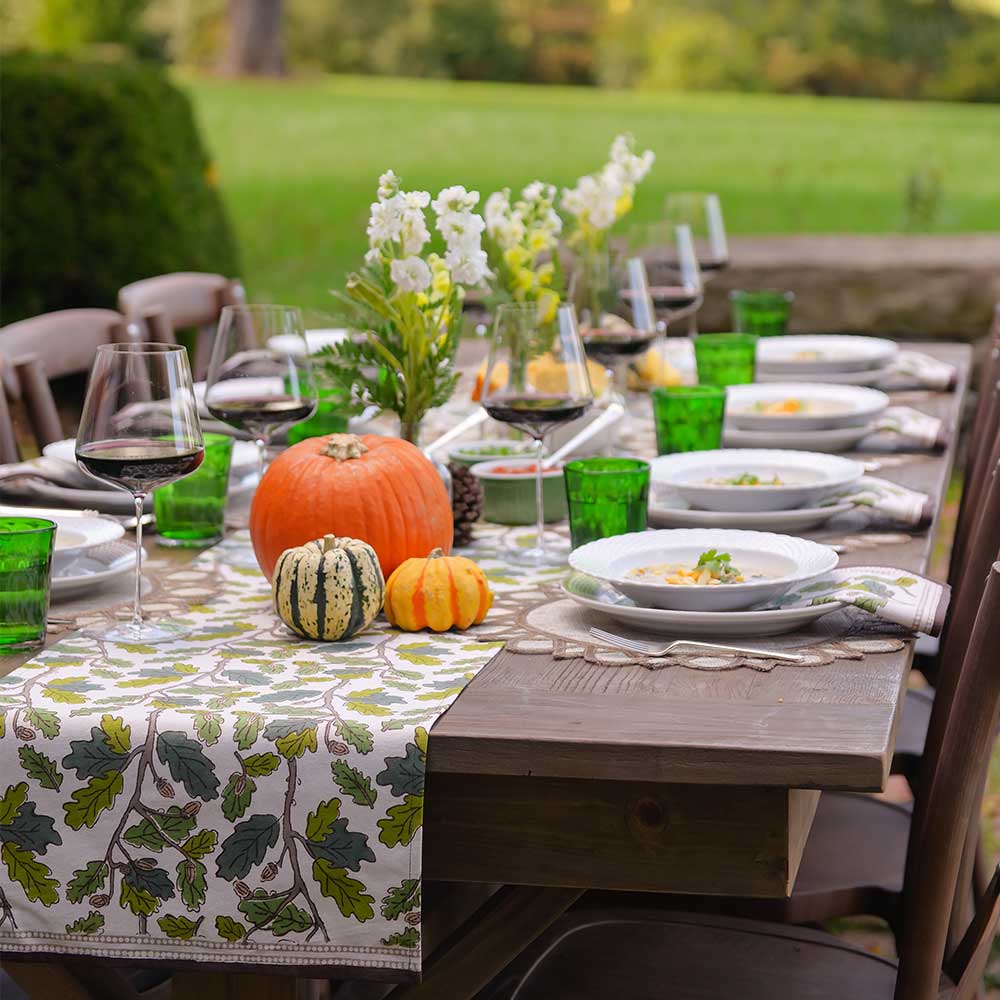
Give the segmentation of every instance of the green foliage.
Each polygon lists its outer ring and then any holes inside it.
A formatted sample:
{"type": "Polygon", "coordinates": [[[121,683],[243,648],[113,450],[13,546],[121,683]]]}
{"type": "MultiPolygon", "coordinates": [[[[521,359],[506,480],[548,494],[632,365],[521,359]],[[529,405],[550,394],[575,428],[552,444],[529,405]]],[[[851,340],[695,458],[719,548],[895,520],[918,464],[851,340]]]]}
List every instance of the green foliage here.
{"type": "Polygon", "coordinates": [[[141,25],[141,18],[151,0],[41,0],[35,28],[36,39],[43,49],[60,52],[74,52],[82,47],[96,43],[112,43],[126,47],[139,55],[159,55],[162,46],[160,40],[146,32],[141,25]]]}
{"type": "Polygon", "coordinates": [[[157,69],[127,62],[79,62],[60,57],[13,55],[3,59],[0,87],[0,112],[4,125],[4,168],[0,175],[0,195],[5,209],[0,217],[0,264],[5,278],[3,322],[54,309],[84,306],[114,306],[118,288],[133,280],[175,270],[200,270],[239,273],[234,242],[219,198],[211,183],[211,166],[200,141],[187,98],[157,69]]]}

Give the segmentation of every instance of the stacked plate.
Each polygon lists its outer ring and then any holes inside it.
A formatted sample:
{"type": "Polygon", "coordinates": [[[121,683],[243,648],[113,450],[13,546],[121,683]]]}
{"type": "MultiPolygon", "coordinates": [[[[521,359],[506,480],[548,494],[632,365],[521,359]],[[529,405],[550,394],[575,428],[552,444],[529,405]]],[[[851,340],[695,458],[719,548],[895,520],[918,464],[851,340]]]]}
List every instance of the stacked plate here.
{"type": "Polygon", "coordinates": [[[777,608],[768,606],[787,591],[831,571],[838,563],[837,554],[830,548],[808,540],[776,533],[719,529],[676,529],[633,533],[594,541],[571,552],[570,564],[578,573],[563,585],[566,595],[582,606],[634,627],[659,633],[692,637],[728,635],[763,636],[790,632],[840,607],[836,603],[807,608],[777,608]]]}
{"type": "Polygon", "coordinates": [[[724,443],[729,448],[755,448],[772,447],[828,453],[848,450],[877,429],[877,420],[889,405],[889,398],[884,392],[863,386],[828,384],[824,382],[776,382],[729,386],[727,390],[724,443]]]}
{"type": "Polygon", "coordinates": [[[868,386],[877,384],[891,373],[891,367],[898,353],[898,345],[890,340],[854,335],[823,335],[801,336],[794,335],[763,338],[759,341],[757,351],[757,382],[818,380],[828,383],[868,386]]]}

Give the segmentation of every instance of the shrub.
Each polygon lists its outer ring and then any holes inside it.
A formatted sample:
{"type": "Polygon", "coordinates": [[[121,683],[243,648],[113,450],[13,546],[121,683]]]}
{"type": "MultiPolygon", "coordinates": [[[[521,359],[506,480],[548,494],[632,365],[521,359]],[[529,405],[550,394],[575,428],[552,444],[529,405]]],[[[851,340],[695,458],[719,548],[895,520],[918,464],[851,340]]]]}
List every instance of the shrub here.
{"type": "Polygon", "coordinates": [[[118,288],[132,280],[176,270],[205,270],[237,275],[239,269],[235,244],[187,98],[157,68],[128,62],[73,61],[67,58],[19,55],[3,59],[0,104],[4,133],[3,168],[0,172],[0,266],[4,283],[2,323],[53,309],[83,306],[114,307],[118,288]]]}

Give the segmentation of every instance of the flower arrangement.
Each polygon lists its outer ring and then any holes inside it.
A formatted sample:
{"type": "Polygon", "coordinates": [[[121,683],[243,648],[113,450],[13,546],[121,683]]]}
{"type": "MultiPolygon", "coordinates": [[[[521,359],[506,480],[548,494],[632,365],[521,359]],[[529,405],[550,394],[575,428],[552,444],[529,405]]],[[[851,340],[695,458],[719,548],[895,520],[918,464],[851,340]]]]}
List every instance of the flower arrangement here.
{"type": "Polygon", "coordinates": [[[427,191],[403,191],[398,177],[391,170],[380,176],[376,202],[372,204],[367,232],[370,247],[360,268],[348,276],[344,298],[353,306],[368,334],[363,340],[343,342],[326,350],[325,370],[333,382],[365,400],[399,415],[402,437],[416,444],[421,421],[428,409],[448,401],[457,379],[454,367],[465,287],[479,285],[490,272],[481,241],[486,222],[475,210],[480,194],[457,185],[443,189],[433,201],[427,191]],[[427,206],[433,210],[436,228],[445,241],[445,254],[424,253],[431,236],[427,223],[427,206]]]}
{"type": "Polygon", "coordinates": [[[567,241],[570,247],[581,253],[595,252],[605,248],[608,230],[632,208],[636,186],[647,175],[655,160],[655,154],[650,150],[636,155],[634,136],[624,133],[615,137],[609,150],[609,160],[599,172],[580,177],[575,187],[562,189],[561,207],[570,218],[570,231],[567,241]]]}
{"type": "Polygon", "coordinates": [[[561,279],[556,252],[562,227],[562,221],[555,209],[556,188],[537,180],[523,188],[519,199],[512,203],[510,189],[506,188],[490,195],[485,204],[486,244],[494,278],[495,297],[500,301],[537,302],[544,321],[552,319],[559,304],[561,279]]]}

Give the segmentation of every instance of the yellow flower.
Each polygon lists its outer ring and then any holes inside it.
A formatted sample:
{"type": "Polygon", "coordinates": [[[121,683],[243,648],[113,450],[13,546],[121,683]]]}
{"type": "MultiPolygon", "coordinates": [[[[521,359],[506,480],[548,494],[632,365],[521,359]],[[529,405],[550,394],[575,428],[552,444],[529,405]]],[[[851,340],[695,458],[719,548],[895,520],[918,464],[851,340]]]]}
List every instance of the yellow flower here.
{"type": "Polygon", "coordinates": [[[544,290],[538,295],[539,320],[544,323],[551,322],[555,317],[560,300],[558,294],[550,290],[544,290]]]}
{"type": "Polygon", "coordinates": [[[537,281],[540,286],[547,286],[551,284],[554,277],[555,268],[553,262],[548,262],[537,268],[537,281]]]}
{"type": "Polygon", "coordinates": [[[431,287],[432,291],[437,298],[443,298],[449,294],[452,285],[449,271],[442,265],[441,269],[433,271],[431,287]]]}
{"type": "Polygon", "coordinates": [[[550,242],[548,235],[543,230],[536,230],[531,233],[528,242],[528,249],[534,256],[549,248],[550,242]]]}
{"type": "Polygon", "coordinates": [[[627,191],[616,200],[615,207],[616,218],[620,218],[629,212],[633,206],[633,198],[631,192],[627,191]]]}
{"type": "Polygon", "coordinates": [[[514,279],[515,289],[527,291],[531,289],[535,284],[535,274],[530,268],[522,267],[515,272],[514,279]]]}
{"type": "Polygon", "coordinates": [[[513,271],[518,271],[527,260],[529,256],[525,248],[519,245],[514,245],[505,250],[503,255],[506,265],[513,271]]]}
{"type": "Polygon", "coordinates": [[[423,308],[429,304],[430,300],[428,295],[424,292],[419,292],[416,296],[416,303],[418,307],[423,308]]]}

